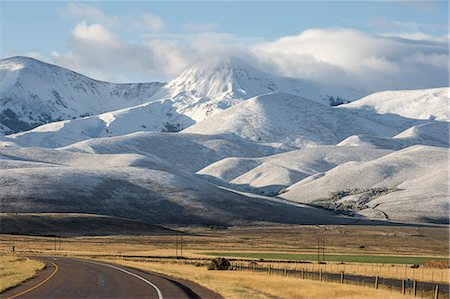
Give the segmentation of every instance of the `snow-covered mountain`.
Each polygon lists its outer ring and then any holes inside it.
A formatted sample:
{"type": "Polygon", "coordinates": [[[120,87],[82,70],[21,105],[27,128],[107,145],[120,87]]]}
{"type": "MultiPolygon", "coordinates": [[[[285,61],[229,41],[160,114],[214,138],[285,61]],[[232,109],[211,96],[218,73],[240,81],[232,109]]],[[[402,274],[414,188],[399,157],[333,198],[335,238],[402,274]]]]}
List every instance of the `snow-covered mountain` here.
{"type": "Polygon", "coordinates": [[[168,83],[155,94],[152,98],[171,98],[176,100],[175,105],[179,112],[187,115],[196,121],[200,121],[217,112],[226,109],[243,100],[267,93],[282,92],[296,95],[328,105],[330,97],[341,98],[351,102],[366,94],[362,90],[346,86],[329,84],[318,84],[310,81],[272,75],[258,70],[237,58],[229,58],[214,59],[194,65],[179,76],[168,83]]]}
{"type": "Polygon", "coordinates": [[[93,138],[117,136],[140,131],[174,132],[187,127],[183,132],[211,135],[232,133],[255,142],[270,144],[277,148],[287,149],[307,147],[319,145],[368,145],[382,148],[399,149],[416,144],[443,146],[448,146],[448,122],[443,121],[408,118],[393,113],[381,114],[365,106],[357,107],[343,105],[336,107],[325,105],[286,93],[274,92],[246,100],[242,100],[232,107],[216,114],[212,117],[196,124],[194,120],[181,113],[176,107],[180,103],[174,99],[157,100],[136,106],[78,119],[50,123],[25,132],[9,135],[5,139],[23,146],[61,147],[77,142],[93,138]],[[400,135],[406,129],[412,132],[400,135]]]}
{"type": "MultiPolygon", "coordinates": [[[[196,64],[168,83],[115,84],[94,80],[72,71],[27,57],[13,57],[0,60],[0,124],[10,129],[1,129],[2,133],[25,131],[46,123],[71,120],[91,116],[83,121],[76,121],[76,126],[80,126],[79,135],[83,131],[97,132],[86,137],[90,138],[130,133],[141,130],[180,130],[213,114],[251,97],[275,91],[280,91],[305,97],[328,105],[329,96],[345,98],[350,101],[359,98],[364,92],[352,88],[332,85],[324,86],[311,82],[297,79],[277,77],[260,71],[237,59],[227,58],[196,64]],[[121,122],[116,122],[113,130],[110,121],[101,121],[112,115],[121,115],[121,122]],[[164,106],[158,113],[153,107],[164,106]]],[[[69,122],[63,122],[53,126],[46,126],[32,133],[47,131],[52,132],[74,125],[69,122]]],[[[78,136],[72,140],[81,140],[78,136]]]]}
{"type": "Polygon", "coordinates": [[[144,103],[164,84],[160,83],[116,84],[98,81],[69,70],[26,57],[14,57],[0,60],[0,123],[8,127],[15,132],[27,130],[43,124],[59,120],[67,120],[129,107],[144,103]]]}
{"type": "Polygon", "coordinates": [[[301,148],[322,145],[335,145],[346,138],[353,135],[366,135],[380,137],[393,137],[411,126],[423,123],[421,121],[402,117],[397,115],[390,115],[386,117],[365,111],[355,111],[351,109],[344,109],[323,105],[294,95],[283,93],[273,93],[252,98],[236,105],[182,131],[186,133],[207,134],[217,134],[232,133],[251,140],[262,143],[288,145],[301,148]]]}
{"type": "Polygon", "coordinates": [[[340,217],[326,209],[355,214],[360,217],[406,221],[443,222],[450,209],[448,205],[447,171],[450,123],[448,117],[448,88],[408,91],[390,91],[378,93],[357,100],[363,93],[356,88],[318,84],[297,79],[277,77],[260,71],[239,60],[230,58],[195,65],[168,83],[116,84],[97,81],[59,67],[22,57],[0,60],[0,203],[3,209],[12,212],[80,212],[132,218],[167,224],[227,224],[264,221],[283,223],[347,223],[354,220],[340,217]],[[356,101],[332,108],[328,101],[330,97],[356,101]],[[318,209],[303,204],[327,208],[318,209]]]}
{"type": "Polygon", "coordinates": [[[425,119],[448,121],[450,120],[449,110],[450,98],[450,88],[440,88],[413,90],[403,90],[378,92],[365,97],[357,101],[340,106],[340,108],[351,108],[364,109],[381,114],[396,114],[404,117],[416,119],[425,119]]]}

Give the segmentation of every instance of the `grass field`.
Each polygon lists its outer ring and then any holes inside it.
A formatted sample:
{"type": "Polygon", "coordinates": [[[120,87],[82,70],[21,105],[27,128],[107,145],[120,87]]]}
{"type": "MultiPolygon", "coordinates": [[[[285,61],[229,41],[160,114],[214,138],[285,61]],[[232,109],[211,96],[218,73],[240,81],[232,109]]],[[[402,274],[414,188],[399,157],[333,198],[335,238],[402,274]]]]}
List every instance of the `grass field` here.
{"type": "MultiPolygon", "coordinates": [[[[423,281],[448,281],[449,275],[448,270],[423,267],[413,269],[406,265],[400,264],[390,265],[400,259],[404,262],[417,264],[417,258],[430,259],[449,258],[449,230],[448,226],[436,227],[391,226],[294,226],[290,225],[262,226],[221,228],[213,227],[181,227],[176,228],[183,233],[183,256],[190,258],[207,259],[212,257],[200,253],[219,253],[224,256],[236,255],[236,253],[257,254],[256,258],[273,259],[281,257],[294,260],[298,258],[303,259],[307,256],[312,256],[312,264],[286,264],[286,266],[316,270],[320,267],[325,271],[342,271],[346,273],[370,275],[402,279],[417,278],[423,281]],[[366,263],[369,256],[373,259],[383,259],[384,265],[372,263],[368,264],[329,262],[323,266],[315,263],[318,235],[326,240],[325,260],[332,256],[348,256],[354,260],[364,255],[366,263]],[[383,257],[394,255],[397,260],[389,261],[383,257]]],[[[0,235],[0,253],[9,253],[14,245],[17,254],[25,256],[36,255],[64,255],[68,256],[118,258],[126,256],[136,256],[130,260],[158,258],[173,258],[180,253],[180,245],[176,251],[176,237],[164,235],[158,236],[88,236],[58,238],[54,237],[15,235],[0,235]]]]}
{"type": "Polygon", "coordinates": [[[374,288],[325,282],[320,282],[288,277],[273,276],[262,273],[256,273],[245,271],[209,271],[204,267],[197,267],[192,265],[188,265],[173,263],[162,263],[138,262],[119,260],[108,260],[106,261],[142,269],[161,273],[190,280],[198,283],[221,294],[226,298],[237,299],[246,299],[250,298],[259,299],[288,298],[296,298],[300,299],[304,298],[315,299],[329,298],[340,299],[378,299],[414,298],[409,296],[403,295],[399,292],[380,289],[376,291],[374,288]]]}
{"type": "MultiPolygon", "coordinates": [[[[430,260],[450,260],[446,258],[427,257],[425,256],[420,257],[416,256],[398,256],[376,255],[345,255],[329,254],[324,256],[324,260],[320,254],[320,261],[333,262],[365,263],[397,264],[416,264],[421,265],[430,260]]],[[[255,252],[203,252],[199,254],[211,256],[236,257],[239,258],[262,259],[271,260],[284,260],[307,261],[318,261],[318,254],[305,254],[283,253],[255,252]]]]}
{"type": "Polygon", "coordinates": [[[8,255],[0,256],[0,293],[5,290],[9,288],[13,287],[30,278],[34,277],[38,272],[44,268],[45,264],[42,262],[22,257],[8,255]]]}
{"type": "MultiPolygon", "coordinates": [[[[321,236],[326,242],[326,254],[357,255],[381,255],[447,257],[449,252],[449,227],[355,226],[313,226],[281,225],[279,226],[259,226],[218,228],[196,227],[176,228],[185,233],[183,240],[183,248],[185,253],[206,252],[258,252],[303,253],[308,254],[317,252],[317,237],[321,236]]],[[[158,255],[164,252],[165,255],[176,255],[176,243],[175,236],[117,236],[75,237],[56,239],[52,237],[40,237],[13,235],[0,235],[0,251],[7,252],[15,245],[17,251],[24,252],[48,253],[54,251],[72,253],[79,253],[88,252],[102,254],[129,254],[158,255]]]]}

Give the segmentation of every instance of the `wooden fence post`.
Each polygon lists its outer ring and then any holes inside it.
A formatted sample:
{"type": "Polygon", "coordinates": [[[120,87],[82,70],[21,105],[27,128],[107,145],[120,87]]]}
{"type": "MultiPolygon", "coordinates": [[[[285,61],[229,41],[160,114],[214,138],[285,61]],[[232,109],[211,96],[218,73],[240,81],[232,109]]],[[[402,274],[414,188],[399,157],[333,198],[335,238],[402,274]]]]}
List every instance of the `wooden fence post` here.
{"type": "Polygon", "coordinates": [[[439,297],[439,285],[435,285],[434,299],[438,299],[439,297]]]}
{"type": "Polygon", "coordinates": [[[303,267],[301,272],[302,274],[302,279],[305,279],[305,271],[303,267]]]}
{"type": "Polygon", "coordinates": [[[319,274],[319,280],[322,281],[323,280],[323,276],[322,269],[320,269],[319,274]]]}
{"type": "Polygon", "coordinates": [[[341,274],[340,283],[343,284],[344,282],[344,271],[342,271],[341,274]]]}
{"type": "Polygon", "coordinates": [[[379,276],[376,276],[375,279],[375,289],[378,289],[379,281],[379,276]]]}
{"type": "Polygon", "coordinates": [[[416,297],[417,295],[417,282],[415,279],[413,282],[413,296],[416,297]]]}
{"type": "Polygon", "coordinates": [[[405,284],[405,279],[402,279],[402,294],[405,294],[406,293],[405,284]]]}

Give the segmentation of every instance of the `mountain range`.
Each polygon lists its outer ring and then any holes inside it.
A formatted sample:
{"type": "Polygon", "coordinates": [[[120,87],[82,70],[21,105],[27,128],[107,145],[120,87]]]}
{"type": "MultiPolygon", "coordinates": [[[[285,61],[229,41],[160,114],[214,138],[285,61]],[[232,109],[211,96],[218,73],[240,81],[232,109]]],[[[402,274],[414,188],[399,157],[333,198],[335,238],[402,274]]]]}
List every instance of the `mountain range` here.
{"type": "Polygon", "coordinates": [[[14,57],[0,60],[0,135],[0,196],[2,211],[18,213],[84,213],[126,218],[157,224],[212,224],[263,223],[334,224],[370,221],[425,222],[448,223],[448,175],[446,167],[449,146],[448,87],[417,90],[385,91],[367,95],[362,89],[269,75],[235,58],[208,61],[193,66],[168,83],[145,83],[119,84],[97,81],[63,68],[25,57],[14,57]]]}

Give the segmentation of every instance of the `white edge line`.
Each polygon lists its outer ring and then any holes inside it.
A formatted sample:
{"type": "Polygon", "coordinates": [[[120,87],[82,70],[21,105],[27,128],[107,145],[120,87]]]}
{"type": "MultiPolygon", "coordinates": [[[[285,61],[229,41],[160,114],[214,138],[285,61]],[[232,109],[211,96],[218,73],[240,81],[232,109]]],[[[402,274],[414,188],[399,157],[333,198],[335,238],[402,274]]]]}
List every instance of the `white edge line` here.
{"type": "Polygon", "coordinates": [[[82,261],[95,264],[112,268],[123,272],[133,276],[143,281],[153,287],[156,291],[159,299],[163,299],[163,297],[162,293],[158,287],[153,283],[142,277],[136,274],[116,266],[111,265],[103,263],[95,262],[87,260],[80,260],[82,261]]]}

